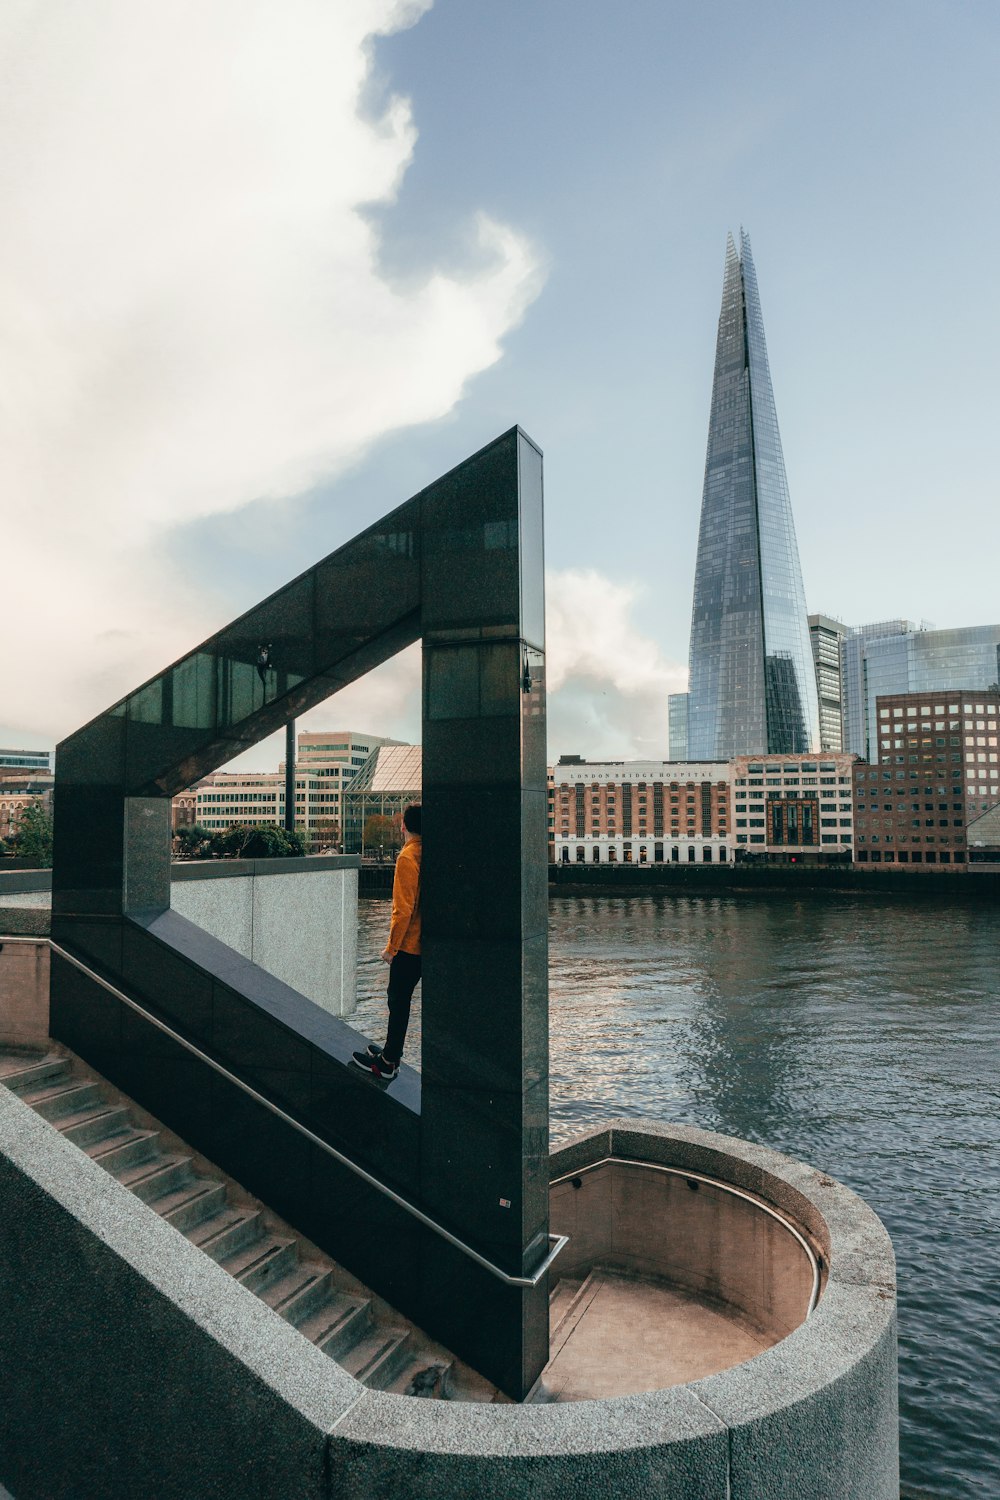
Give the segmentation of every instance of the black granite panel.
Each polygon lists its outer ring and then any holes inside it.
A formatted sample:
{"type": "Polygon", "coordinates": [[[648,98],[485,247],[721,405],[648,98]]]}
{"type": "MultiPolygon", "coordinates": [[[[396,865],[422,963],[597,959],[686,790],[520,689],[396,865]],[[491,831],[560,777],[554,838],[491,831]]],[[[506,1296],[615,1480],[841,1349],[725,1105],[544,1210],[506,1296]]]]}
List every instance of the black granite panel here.
{"type": "Polygon", "coordinates": [[[534,938],[548,931],[547,901],[548,887],[547,833],[548,801],[546,791],[524,791],[521,801],[521,842],[522,864],[521,905],[521,933],[524,940],[534,938]]]}
{"type": "Polygon", "coordinates": [[[519,625],[520,613],[518,486],[516,433],[512,430],[423,493],[423,535],[422,619],[424,631],[469,627],[519,625]]]}
{"type": "MultiPolygon", "coordinates": [[[[538,1151],[537,1131],[525,1127],[525,1101],[534,1090],[503,1093],[425,1079],[421,1148],[421,1172],[424,1205],[440,1215],[447,1226],[496,1259],[510,1273],[522,1272],[526,1246],[547,1227],[547,1181],[542,1184],[541,1159],[547,1172],[547,1140],[544,1153],[538,1151]]],[[[534,1088],[547,1094],[547,1078],[534,1088]]]]}
{"type": "Polygon", "coordinates": [[[170,906],[171,821],[172,809],[169,797],[153,798],[126,798],[124,811],[125,861],[123,888],[123,909],[127,912],[133,910],[162,910],[170,906]]]}
{"type": "Polygon", "coordinates": [[[54,803],[53,914],[95,914],[120,915],[122,909],[124,869],[124,830],[121,788],[108,785],[65,785],[56,782],[54,803]]]}
{"type": "Polygon", "coordinates": [[[312,1045],[292,1029],[253,1005],[233,989],[216,981],[213,990],[213,1020],[212,1051],[216,1058],[239,1077],[294,1116],[301,1117],[309,1109],[312,1045]]]}
{"type": "Polygon", "coordinates": [[[126,712],[124,702],[103,713],[56,746],[55,762],[57,781],[60,786],[97,786],[122,785],[125,776],[126,712]]]}
{"type": "Polygon", "coordinates": [[[423,981],[429,993],[437,997],[436,1013],[439,1024],[424,1028],[422,1047],[422,1072],[425,1085],[430,1081],[459,1082],[465,1087],[520,1094],[525,1068],[522,1004],[522,945],[505,940],[479,941],[456,937],[437,937],[426,944],[423,981]]]}
{"type": "Polygon", "coordinates": [[[526,674],[521,685],[528,688],[521,696],[522,764],[523,785],[527,789],[545,789],[547,785],[547,748],[545,678],[544,655],[532,648],[524,647],[523,652],[523,668],[526,674]]]}
{"type": "Polygon", "coordinates": [[[518,944],[522,933],[521,852],[521,793],[516,789],[469,789],[428,781],[426,760],[422,796],[425,813],[422,894],[423,923],[428,943],[438,935],[474,940],[505,937],[518,944]]]}
{"type": "Polygon", "coordinates": [[[432,721],[424,720],[422,739],[424,763],[445,768],[449,786],[466,788],[465,795],[475,801],[481,789],[505,787],[519,791],[521,783],[521,726],[514,716],[502,718],[432,721]]]}
{"type": "Polygon", "coordinates": [[[209,1086],[212,1105],[211,1148],[202,1147],[206,1154],[275,1212],[298,1228],[311,1192],[311,1147],[307,1139],[217,1074],[212,1074],[209,1086]]]}
{"type": "Polygon", "coordinates": [[[134,923],[125,922],[122,937],[121,983],[123,989],[139,1003],[149,1007],[157,1016],[194,1043],[205,1046],[212,1041],[213,1013],[213,979],[199,967],[158,942],[134,923]]]}
{"type": "Polygon", "coordinates": [[[307,1222],[296,1224],[364,1284],[418,1322],[422,1296],[421,1267],[423,1257],[435,1253],[440,1242],[411,1216],[317,1148],[312,1149],[312,1183],[307,1222]]]}
{"type": "Polygon", "coordinates": [[[200,1149],[210,1157],[213,1144],[212,1099],[210,1077],[204,1063],[129,1008],[123,1006],[121,1018],[121,1050],[116,1075],[119,1086],[160,1122],[166,1125],[188,1145],[200,1149]]]}
{"type": "Polygon", "coordinates": [[[396,1098],[407,1068],[393,1084],[383,1084],[314,1047],[311,1056],[311,1092],[306,1122],[320,1136],[397,1191],[414,1199],[419,1195],[419,1115],[396,1098]]]}
{"type": "Polygon", "coordinates": [[[543,477],[541,452],[520,430],[517,435],[518,472],[520,495],[521,632],[524,640],[540,650],[544,650],[545,638],[544,595],[543,477]]]}
{"type": "Polygon", "coordinates": [[[100,985],[54,952],[51,959],[50,1004],[50,1030],[52,1037],[68,1047],[106,1076],[114,1078],[117,1073],[121,1049],[121,1004],[100,985]]]}
{"type": "Polygon", "coordinates": [[[61,944],[110,978],[120,975],[122,964],[122,942],[123,920],[117,916],[89,916],[73,917],[53,913],[51,933],[54,942],[61,944]]]}
{"type": "Polygon", "coordinates": [[[420,503],[413,500],[316,567],[316,663],[321,671],[331,671],[344,658],[396,626],[401,619],[420,609],[420,503]]]}

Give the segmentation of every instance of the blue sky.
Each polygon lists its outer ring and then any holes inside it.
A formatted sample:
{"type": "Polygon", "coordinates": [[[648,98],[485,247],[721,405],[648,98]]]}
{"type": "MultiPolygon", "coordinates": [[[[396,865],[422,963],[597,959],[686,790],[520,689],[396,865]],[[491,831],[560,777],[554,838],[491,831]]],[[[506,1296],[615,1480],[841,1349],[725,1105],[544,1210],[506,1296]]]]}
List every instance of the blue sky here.
{"type": "MultiPolygon", "coordinates": [[[[332,401],[294,464],[260,448],[267,392],[258,381],[245,407],[212,420],[215,401],[232,400],[234,323],[221,323],[213,349],[185,348],[182,333],[208,300],[148,333],[165,274],[142,281],[133,310],[110,310],[120,343],[159,371],[167,351],[179,387],[190,359],[205,419],[181,431],[192,466],[171,478],[178,495],[193,495],[198,475],[218,476],[218,492],[180,501],[174,525],[122,525],[133,558],[157,556],[122,636],[107,618],[93,632],[108,668],[85,673],[92,711],[187,646],[517,420],[545,449],[548,565],[553,614],[552,752],[665,754],[665,692],[683,677],[725,233],[745,224],[753,244],[808,605],[853,623],[901,615],[950,627],[1000,618],[996,562],[997,290],[1000,10],[993,3],[757,4],[576,0],[439,0],[412,24],[393,0],[380,0],[384,34],[371,39],[358,21],[338,36],[308,0],[284,10],[287,33],[344,68],[343,110],[325,121],[310,115],[300,55],[269,45],[254,65],[289,75],[260,109],[261,141],[267,141],[267,107],[309,164],[292,188],[315,197],[329,174],[343,180],[343,216],[309,235],[301,262],[292,255],[303,220],[279,178],[255,184],[260,149],[243,164],[254,213],[220,215],[218,235],[246,219],[234,256],[262,228],[281,249],[247,281],[250,295],[302,264],[317,322],[279,298],[254,347],[276,332],[276,389],[311,390],[300,345],[323,333],[323,390],[382,350],[364,409],[332,401]],[[348,284],[359,225],[370,235],[366,277],[393,300],[391,317],[373,291],[369,321],[336,365],[339,321],[324,305],[324,253],[348,284]],[[571,625],[589,601],[598,627],[581,643],[571,625]],[[396,142],[392,171],[378,165],[378,140],[396,142]],[[408,100],[407,122],[388,126],[397,99],[408,100]]],[[[217,26],[174,60],[189,100],[239,86],[220,70],[235,12],[208,4],[217,26]]],[[[333,717],[382,716],[364,727],[415,733],[412,662],[367,698],[329,707],[333,717]]],[[[163,482],[163,439],[181,419],[172,400],[145,404],[127,469],[134,494],[146,470],[163,482]]],[[[72,729],[25,701],[1,733],[27,743],[72,729]]],[[[19,136],[67,113],[54,71],[19,136]]],[[[128,11],[111,3],[106,22],[79,43],[114,51],[128,11]]],[[[177,248],[197,281],[207,241],[190,230],[177,248]]],[[[149,238],[125,236],[120,275],[147,261],[149,238]]],[[[129,95],[139,134],[152,129],[147,111],[172,105],[153,91],[153,104],[129,95]]],[[[177,199],[175,223],[219,198],[218,178],[199,200],[177,199]]],[[[39,38],[15,48],[15,68],[38,73],[39,38]]],[[[297,451],[295,411],[275,423],[275,442],[297,451]]],[[[99,170],[99,204],[120,191],[115,163],[99,170]]],[[[122,42],[121,67],[143,52],[142,31],[122,42]]],[[[102,493],[101,444],[89,443],[95,493],[102,493]]],[[[165,146],[160,168],[168,184],[177,165],[165,146]]],[[[124,467],[116,436],[106,473],[124,467]]],[[[219,127],[206,102],[203,140],[219,127]]],[[[42,202],[42,224],[65,200],[42,202]]],[[[83,92],[88,121],[103,107],[83,92]]]]}

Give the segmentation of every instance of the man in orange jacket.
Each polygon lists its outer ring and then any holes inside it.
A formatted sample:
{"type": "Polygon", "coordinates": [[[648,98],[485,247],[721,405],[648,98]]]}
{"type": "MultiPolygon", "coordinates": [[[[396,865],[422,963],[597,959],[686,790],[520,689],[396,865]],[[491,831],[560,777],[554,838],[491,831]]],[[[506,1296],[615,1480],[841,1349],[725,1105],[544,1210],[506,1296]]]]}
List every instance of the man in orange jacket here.
{"type": "Polygon", "coordinates": [[[381,956],[390,967],[387,991],[389,1014],[387,1038],[383,1048],[371,1043],[365,1052],[354,1052],[352,1058],[353,1063],[380,1080],[390,1081],[397,1076],[408,1026],[413,992],[421,976],[421,916],[420,911],[421,805],[409,805],[403,813],[404,843],[395,865],[389,937],[381,956]]]}

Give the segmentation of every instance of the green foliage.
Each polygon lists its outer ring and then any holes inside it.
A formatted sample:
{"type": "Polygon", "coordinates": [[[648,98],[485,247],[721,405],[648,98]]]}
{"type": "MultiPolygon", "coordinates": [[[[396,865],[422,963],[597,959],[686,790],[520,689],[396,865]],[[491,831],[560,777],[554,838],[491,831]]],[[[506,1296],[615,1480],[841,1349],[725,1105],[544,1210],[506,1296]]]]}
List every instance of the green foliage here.
{"type": "Polygon", "coordinates": [[[222,857],[256,859],[305,856],[305,840],[299,830],[286,830],[275,824],[258,825],[236,824],[212,837],[209,847],[211,853],[222,857]]]}
{"type": "Polygon", "coordinates": [[[19,817],[16,829],[9,842],[12,853],[18,858],[31,860],[36,868],[49,868],[52,864],[53,827],[51,816],[40,802],[33,802],[24,808],[19,817]]]}
{"type": "Polygon", "coordinates": [[[175,838],[179,846],[179,851],[182,856],[192,858],[207,852],[212,837],[208,830],[199,824],[184,825],[176,831],[175,838]]]}
{"type": "Polygon", "coordinates": [[[365,821],[363,835],[363,845],[367,853],[374,853],[380,848],[389,851],[399,848],[402,843],[402,835],[397,818],[372,813],[365,821]]]}

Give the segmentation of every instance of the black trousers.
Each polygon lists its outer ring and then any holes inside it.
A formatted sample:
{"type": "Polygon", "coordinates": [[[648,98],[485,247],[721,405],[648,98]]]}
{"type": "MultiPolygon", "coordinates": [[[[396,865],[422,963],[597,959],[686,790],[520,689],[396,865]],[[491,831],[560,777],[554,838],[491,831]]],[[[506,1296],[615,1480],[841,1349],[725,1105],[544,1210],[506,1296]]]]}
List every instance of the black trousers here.
{"type": "Polygon", "coordinates": [[[395,1063],[401,1059],[409,1022],[412,996],[415,988],[421,977],[421,956],[400,951],[391,960],[387,990],[389,1017],[387,1037],[383,1051],[385,1057],[395,1063]]]}

